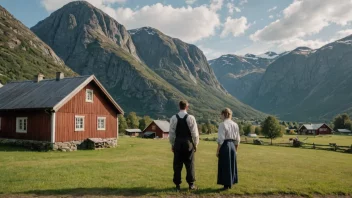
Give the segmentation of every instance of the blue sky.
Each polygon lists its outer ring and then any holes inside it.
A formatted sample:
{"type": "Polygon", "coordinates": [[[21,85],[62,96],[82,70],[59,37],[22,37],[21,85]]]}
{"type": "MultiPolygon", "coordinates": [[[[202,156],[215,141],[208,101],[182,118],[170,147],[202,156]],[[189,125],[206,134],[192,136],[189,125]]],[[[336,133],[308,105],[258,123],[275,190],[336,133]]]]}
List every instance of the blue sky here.
{"type": "MultiPolygon", "coordinates": [[[[208,59],[216,58],[224,54],[238,54],[242,55],[246,53],[260,54],[269,51],[281,52],[293,49],[300,46],[307,46],[313,48],[317,48],[327,43],[352,34],[352,2],[348,0],[158,0],[86,0],[102,10],[130,29],[146,26],[150,26],[158,29],[166,34],[196,45],[202,49],[208,59]]],[[[4,7],[27,26],[31,27],[48,16],[53,12],[72,0],[0,0],[0,5],[4,7]]]]}

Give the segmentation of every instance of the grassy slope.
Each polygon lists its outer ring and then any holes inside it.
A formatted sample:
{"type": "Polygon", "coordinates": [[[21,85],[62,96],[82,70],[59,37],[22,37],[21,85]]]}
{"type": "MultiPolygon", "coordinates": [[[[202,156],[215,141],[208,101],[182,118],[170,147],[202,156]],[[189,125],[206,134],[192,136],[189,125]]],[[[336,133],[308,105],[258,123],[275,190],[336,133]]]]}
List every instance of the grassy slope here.
{"type": "Polygon", "coordinates": [[[61,62],[61,64],[56,63],[50,55],[45,55],[42,48],[50,48],[41,41],[26,27],[22,23],[15,19],[4,9],[0,5],[0,11],[3,15],[0,15],[0,82],[5,83],[10,80],[16,80],[33,79],[34,75],[42,72],[47,78],[55,77],[55,73],[58,71],[64,72],[67,76],[72,76],[76,75],[75,73],[61,62]],[[18,45],[12,49],[9,47],[8,43],[12,43],[18,45]],[[20,44],[17,42],[20,41],[20,44]]]}
{"type": "MultiPolygon", "coordinates": [[[[119,147],[115,149],[109,149],[97,151],[81,151],[69,153],[49,152],[43,153],[35,152],[13,151],[5,152],[6,148],[0,147],[0,193],[9,194],[13,193],[49,195],[54,194],[87,195],[172,195],[172,154],[167,140],[150,140],[134,138],[121,138],[119,147]]],[[[273,194],[277,193],[294,194],[352,194],[352,173],[351,169],[352,159],[350,154],[301,149],[263,146],[246,145],[242,144],[239,151],[239,184],[227,193],[234,194],[273,194]]],[[[215,155],[216,143],[201,141],[196,158],[196,167],[197,183],[200,188],[195,194],[209,195],[217,192],[218,186],[216,185],[217,161],[215,155]]],[[[182,188],[186,188],[186,184],[183,184],[182,188]]]]}

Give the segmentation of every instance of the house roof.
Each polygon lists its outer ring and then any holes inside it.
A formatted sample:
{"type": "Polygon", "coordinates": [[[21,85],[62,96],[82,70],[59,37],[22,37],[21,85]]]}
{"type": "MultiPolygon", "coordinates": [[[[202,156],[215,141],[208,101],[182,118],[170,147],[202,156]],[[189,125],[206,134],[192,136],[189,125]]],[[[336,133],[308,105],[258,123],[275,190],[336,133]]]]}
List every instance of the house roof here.
{"type": "Polygon", "coordinates": [[[131,132],[140,133],[143,132],[139,129],[125,129],[126,132],[131,132]]]}
{"type": "Polygon", "coordinates": [[[81,76],[77,77],[65,78],[59,80],[53,79],[47,79],[41,80],[40,82],[30,81],[10,82],[3,86],[0,90],[0,110],[32,109],[52,109],[56,111],[60,108],[74,96],[84,87],[91,82],[94,81],[102,91],[106,95],[108,99],[118,111],[118,112],[122,114],[124,113],[122,109],[114,100],[94,75],[89,76],[81,76]]]}
{"type": "Polygon", "coordinates": [[[317,124],[304,124],[300,127],[305,126],[306,129],[309,130],[316,130],[322,126],[323,124],[324,126],[324,123],[321,123],[317,124]]]}
{"type": "Polygon", "coordinates": [[[169,132],[170,124],[168,121],[158,120],[154,120],[153,122],[164,132],[169,132]]]}
{"type": "Polygon", "coordinates": [[[324,125],[325,125],[332,130],[327,124],[323,123],[318,123],[320,124],[304,124],[301,126],[300,126],[298,130],[300,130],[303,126],[308,130],[316,130],[323,126],[324,125]]]}
{"type": "Polygon", "coordinates": [[[347,129],[337,129],[338,132],[347,133],[351,133],[351,131],[347,129]]]}

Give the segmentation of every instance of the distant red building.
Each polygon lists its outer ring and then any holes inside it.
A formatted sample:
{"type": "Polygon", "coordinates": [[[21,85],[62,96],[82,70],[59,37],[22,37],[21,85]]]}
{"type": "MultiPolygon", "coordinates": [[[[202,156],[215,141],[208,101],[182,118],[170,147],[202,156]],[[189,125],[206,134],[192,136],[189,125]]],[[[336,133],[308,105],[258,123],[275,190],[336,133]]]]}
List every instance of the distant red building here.
{"type": "Polygon", "coordinates": [[[170,125],[168,121],[156,120],[155,119],[152,123],[143,130],[143,134],[146,138],[146,136],[150,137],[167,138],[169,137],[169,131],[170,125]]]}
{"type": "Polygon", "coordinates": [[[93,76],[84,76],[68,78],[64,78],[63,73],[57,73],[56,79],[43,79],[43,75],[38,75],[34,81],[11,82],[0,88],[0,138],[24,140],[32,140],[46,142],[53,144],[60,142],[82,141],[88,138],[117,139],[118,135],[118,115],[123,114],[123,110],[119,106],[113,99],[98,80],[93,76]]]}
{"type": "Polygon", "coordinates": [[[298,133],[301,135],[319,135],[332,134],[332,130],[333,131],[329,126],[324,123],[320,124],[305,124],[300,127],[299,126],[298,133]]]}

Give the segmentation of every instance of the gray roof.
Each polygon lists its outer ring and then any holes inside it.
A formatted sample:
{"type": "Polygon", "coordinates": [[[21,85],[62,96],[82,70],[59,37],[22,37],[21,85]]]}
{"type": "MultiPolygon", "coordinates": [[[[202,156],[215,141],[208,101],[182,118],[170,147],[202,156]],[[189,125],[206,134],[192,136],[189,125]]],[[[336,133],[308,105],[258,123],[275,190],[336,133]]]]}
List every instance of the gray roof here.
{"type": "Polygon", "coordinates": [[[317,124],[306,124],[302,125],[305,126],[307,130],[316,130],[322,126],[323,124],[324,126],[324,123],[321,123],[317,124]]]}
{"type": "Polygon", "coordinates": [[[88,76],[80,76],[82,77],[66,78],[56,81],[55,79],[47,80],[43,80],[39,82],[30,81],[12,82],[5,84],[0,90],[0,110],[21,109],[48,108],[52,108],[62,100],[80,85],[90,77],[88,76]]]}
{"type": "Polygon", "coordinates": [[[125,129],[126,132],[130,132],[133,133],[131,132],[140,133],[143,132],[139,129],[125,129]]]}
{"type": "Polygon", "coordinates": [[[338,132],[347,133],[351,133],[351,131],[347,129],[337,129],[338,132]]]}
{"type": "Polygon", "coordinates": [[[53,79],[46,80],[46,79],[39,82],[32,81],[10,82],[3,86],[0,90],[0,110],[30,109],[45,109],[47,108],[57,110],[77,93],[85,86],[93,80],[103,92],[114,105],[119,112],[123,114],[123,111],[112,98],[98,80],[92,75],[90,76],[83,76],[68,78],[64,78],[59,80],[53,79]]]}
{"type": "Polygon", "coordinates": [[[158,120],[154,120],[154,123],[164,132],[169,132],[170,124],[168,121],[158,120]]]}

